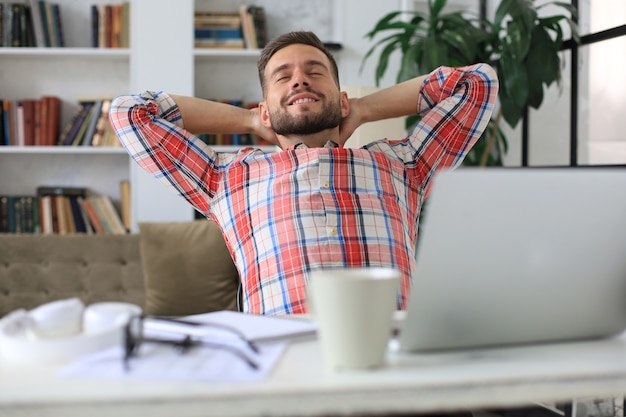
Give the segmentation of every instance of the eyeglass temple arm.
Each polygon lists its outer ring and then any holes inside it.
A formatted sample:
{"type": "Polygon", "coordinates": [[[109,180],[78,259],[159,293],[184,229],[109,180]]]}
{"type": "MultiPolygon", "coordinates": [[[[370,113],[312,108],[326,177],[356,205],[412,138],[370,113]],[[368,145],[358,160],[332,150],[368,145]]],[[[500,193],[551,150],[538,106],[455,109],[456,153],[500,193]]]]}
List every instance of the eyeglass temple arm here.
{"type": "Polygon", "coordinates": [[[253,352],[259,353],[258,347],[250,340],[237,328],[220,323],[208,322],[197,322],[189,320],[181,319],[174,318],[165,316],[145,316],[144,318],[152,319],[169,322],[197,327],[201,327],[205,326],[218,328],[227,331],[236,335],[243,341],[244,341],[253,352]]]}

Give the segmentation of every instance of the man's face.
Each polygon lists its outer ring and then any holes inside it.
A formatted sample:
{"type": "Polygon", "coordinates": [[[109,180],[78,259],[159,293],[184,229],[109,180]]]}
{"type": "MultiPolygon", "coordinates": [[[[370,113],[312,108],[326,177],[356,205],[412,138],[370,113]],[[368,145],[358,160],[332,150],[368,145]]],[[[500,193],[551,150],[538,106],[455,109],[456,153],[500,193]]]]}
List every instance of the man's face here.
{"type": "Polygon", "coordinates": [[[342,119],[341,96],[338,87],[332,75],[331,65],[324,53],[312,46],[300,44],[294,44],[280,50],[273,55],[266,66],[265,73],[267,84],[265,101],[271,126],[278,135],[308,135],[337,127],[342,119]]]}

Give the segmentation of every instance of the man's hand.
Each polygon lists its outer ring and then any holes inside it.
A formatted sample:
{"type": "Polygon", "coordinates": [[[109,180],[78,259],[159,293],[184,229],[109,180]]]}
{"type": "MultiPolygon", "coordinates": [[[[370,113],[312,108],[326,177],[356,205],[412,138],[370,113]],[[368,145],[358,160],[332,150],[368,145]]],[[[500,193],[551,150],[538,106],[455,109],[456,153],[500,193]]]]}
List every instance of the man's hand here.
{"type": "Polygon", "coordinates": [[[260,112],[258,107],[250,109],[251,115],[253,121],[254,133],[270,143],[270,144],[279,146],[278,138],[274,130],[270,128],[264,126],[261,122],[260,112]]]}
{"type": "Polygon", "coordinates": [[[342,147],[345,143],[359,126],[361,125],[362,121],[361,122],[360,102],[360,98],[353,98],[348,101],[350,101],[350,110],[347,116],[344,118],[342,120],[339,127],[340,129],[339,134],[341,143],[338,144],[342,147]]]}

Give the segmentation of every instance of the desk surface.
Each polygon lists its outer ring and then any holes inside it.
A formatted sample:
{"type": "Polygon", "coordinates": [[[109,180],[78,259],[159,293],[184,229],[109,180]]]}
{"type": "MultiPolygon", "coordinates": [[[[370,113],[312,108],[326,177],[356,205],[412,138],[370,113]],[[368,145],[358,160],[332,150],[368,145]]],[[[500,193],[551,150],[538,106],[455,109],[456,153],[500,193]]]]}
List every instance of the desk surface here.
{"type": "Polygon", "coordinates": [[[151,417],[170,416],[280,416],[347,415],[362,412],[425,412],[524,405],[535,401],[550,402],[584,398],[617,396],[626,393],[626,334],[608,340],[509,348],[426,354],[402,354],[390,348],[387,367],[374,371],[331,373],[323,369],[320,349],[316,341],[294,343],[290,346],[270,377],[258,383],[221,383],[166,381],[112,380],[56,377],[56,367],[18,367],[0,363],[0,415],[106,416],[146,415],[151,417]]]}

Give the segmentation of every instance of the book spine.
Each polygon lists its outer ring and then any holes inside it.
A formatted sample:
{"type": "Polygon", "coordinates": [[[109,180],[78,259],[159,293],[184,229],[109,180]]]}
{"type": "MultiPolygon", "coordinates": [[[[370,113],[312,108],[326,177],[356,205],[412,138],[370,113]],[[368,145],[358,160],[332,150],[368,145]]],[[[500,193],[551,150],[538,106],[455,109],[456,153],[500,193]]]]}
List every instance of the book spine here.
{"type": "Polygon", "coordinates": [[[88,216],[91,224],[96,234],[107,234],[106,230],[103,225],[93,205],[91,200],[88,198],[83,198],[82,200],[78,200],[82,203],[84,209],[88,216]]]}
{"type": "Polygon", "coordinates": [[[78,201],[78,197],[74,196],[70,196],[68,199],[71,211],[74,227],[75,233],[86,233],[87,231],[78,201]]]}
{"type": "Polygon", "coordinates": [[[60,10],[60,5],[56,3],[51,5],[51,9],[53,14],[53,19],[55,39],[57,40],[57,47],[65,47],[65,40],[60,10]]]}
{"type": "Polygon", "coordinates": [[[44,32],[41,10],[39,6],[39,2],[36,0],[29,0],[31,20],[35,38],[35,45],[38,47],[46,47],[46,42],[44,32]]]}
{"type": "Polygon", "coordinates": [[[90,7],[90,13],[91,45],[93,48],[97,48],[99,45],[99,36],[98,32],[99,24],[99,15],[98,6],[92,4],[90,7]]]}
{"type": "Polygon", "coordinates": [[[59,45],[58,41],[55,34],[54,13],[52,9],[52,4],[44,1],[44,6],[47,25],[47,31],[49,36],[50,42],[50,47],[58,47],[59,45]]]}
{"type": "Polygon", "coordinates": [[[42,0],[37,1],[39,12],[40,19],[41,19],[44,38],[45,46],[49,47],[53,46],[52,41],[50,34],[50,30],[48,22],[46,2],[42,0]]]}

